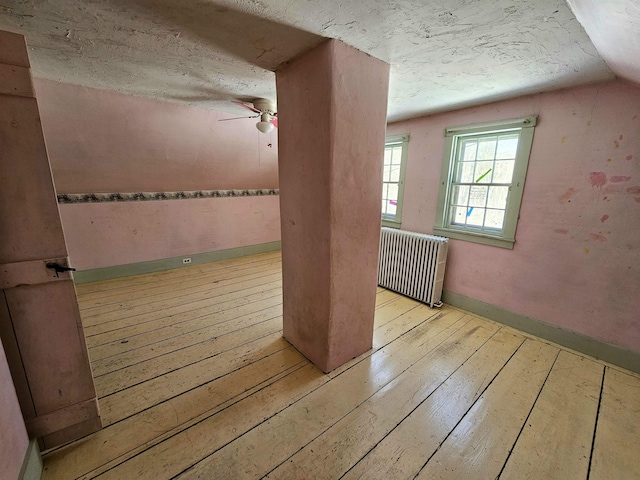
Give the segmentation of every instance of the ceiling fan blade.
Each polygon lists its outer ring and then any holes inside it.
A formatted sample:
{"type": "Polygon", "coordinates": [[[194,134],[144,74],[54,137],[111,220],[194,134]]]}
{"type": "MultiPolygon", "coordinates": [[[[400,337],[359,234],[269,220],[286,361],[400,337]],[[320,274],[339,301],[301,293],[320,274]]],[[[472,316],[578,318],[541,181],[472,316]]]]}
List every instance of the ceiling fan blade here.
{"type": "Polygon", "coordinates": [[[231,101],[234,103],[247,109],[252,111],[252,112],[260,114],[261,113],[262,113],[261,111],[242,102],[236,101],[231,101]]]}
{"type": "Polygon", "coordinates": [[[254,116],[240,117],[236,117],[223,119],[219,119],[219,121],[225,121],[241,119],[253,118],[257,118],[261,115],[256,115],[254,116]]]}
{"type": "Polygon", "coordinates": [[[271,117],[270,123],[272,123],[276,129],[277,127],[278,129],[278,119],[274,117],[272,119],[271,117]]]}

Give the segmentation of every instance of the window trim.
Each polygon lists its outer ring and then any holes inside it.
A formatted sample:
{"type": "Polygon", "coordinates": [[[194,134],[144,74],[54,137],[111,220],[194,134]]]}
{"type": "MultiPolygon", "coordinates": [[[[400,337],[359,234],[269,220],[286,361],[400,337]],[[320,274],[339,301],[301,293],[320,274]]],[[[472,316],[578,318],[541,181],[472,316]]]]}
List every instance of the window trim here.
{"type": "Polygon", "coordinates": [[[513,119],[454,127],[444,129],[445,139],[436,217],[434,233],[442,236],[510,249],[514,249],[515,237],[530,154],[533,140],[534,128],[537,123],[537,114],[513,119]],[[459,138],[481,134],[487,134],[503,132],[510,130],[520,130],[520,136],[516,156],[512,184],[506,209],[503,229],[501,234],[493,235],[486,232],[474,232],[464,227],[456,227],[449,224],[448,215],[448,201],[451,192],[457,143],[459,138]]]}
{"type": "Polygon", "coordinates": [[[396,228],[400,228],[402,221],[402,216],[406,168],[408,151],[408,143],[410,138],[410,134],[405,134],[401,135],[390,135],[385,138],[385,150],[388,146],[402,144],[402,150],[400,170],[398,186],[398,202],[395,215],[393,216],[381,214],[381,218],[382,226],[396,228]]]}

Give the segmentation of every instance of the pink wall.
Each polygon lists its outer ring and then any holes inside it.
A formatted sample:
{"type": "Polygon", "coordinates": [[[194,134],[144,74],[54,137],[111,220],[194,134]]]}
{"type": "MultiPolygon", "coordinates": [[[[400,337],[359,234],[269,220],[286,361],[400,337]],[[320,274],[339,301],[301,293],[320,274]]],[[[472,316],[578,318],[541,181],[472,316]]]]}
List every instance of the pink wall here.
{"type": "MultiPolygon", "coordinates": [[[[258,132],[253,119],[222,122],[217,120],[234,116],[213,111],[44,80],[37,78],[35,82],[49,156],[58,193],[78,193],[277,188],[277,130],[267,135],[258,132]]],[[[223,198],[89,204],[61,204],[60,209],[71,261],[80,270],[126,264],[270,242],[280,240],[278,196],[254,196],[223,198]]]]}
{"type": "Polygon", "coordinates": [[[640,88],[620,80],[607,83],[535,95],[473,108],[390,124],[387,134],[411,134],[403,208],[403,229],[432,233],[436,211],[445,127],[537,114],[539,118],[534,137],[514,249],[510,250],[451,239],[445,289],[636,352],[640,352],[640,154],[640,88]]]}
{"type": "Polygon", "coordinates": [[[157,201],[96,203],[59,205],[72,265],[79,270],[84,270],[206,252],[276,241],[280,239],[279,196],[243,197],[157,201]]]}
{"type": "Polygon", "coordinates": [[[18,401],[2,344],[0,342],[0,479],[17,479],[23,463],[29,442],[18,401]]]}
{"type": "Polygon", "coordinates": [[[277,188],[277,130],[270,134],[261,134],[255,127],[256,119],[248,119],[222,122],[218,119],[237,116],[204,109],[39,79],[34,79],[50,161],[58,193],[122,192],[176,190],[277,188]]]}

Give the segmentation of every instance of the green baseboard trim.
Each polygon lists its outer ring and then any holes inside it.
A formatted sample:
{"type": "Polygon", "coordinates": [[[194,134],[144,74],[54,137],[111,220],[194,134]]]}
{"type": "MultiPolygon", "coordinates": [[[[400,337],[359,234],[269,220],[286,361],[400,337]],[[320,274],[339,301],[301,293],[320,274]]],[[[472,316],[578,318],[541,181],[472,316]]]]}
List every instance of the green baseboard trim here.
{"type": "Polygon", "coordinates": [[[30,441],[23,463],[19,477],[19,480],[40,480],[43,469],[43,465],[38,444],[36,438],[30,441]]]}
{"type": "Polygon", "coordinates": [[[578,333],[569,331],[533,318],[528,317],[463,295],[448,291],[443,291],[442,300],[448,304],[479,315],[574,350],[640,374],[640,354],[625,350],[578,333]]]}
{"type": "Polygon", "coordinates": [[[154,272],[205,263],[279,250],[281,249],[281,241],[266,243],[196,254],[186,254],[182,256],[123,265],[79,271],[73,272],[74,279],[76,284],[86,283],[154,272]],[[191,264],[183,264],[183,258],[191,258],[191,264]]]}

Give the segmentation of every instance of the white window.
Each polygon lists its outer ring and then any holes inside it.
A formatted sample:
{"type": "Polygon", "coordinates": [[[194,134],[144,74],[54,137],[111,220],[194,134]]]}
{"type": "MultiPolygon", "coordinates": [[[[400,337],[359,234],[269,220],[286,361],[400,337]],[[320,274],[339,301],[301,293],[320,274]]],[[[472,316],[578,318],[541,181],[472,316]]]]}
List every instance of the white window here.
{"type": "Polygon", "coordinates": [[[443,236],[508,248],[513,248],[525,178],[537,117],[531,116],[512,120],[445,129],[445,143],[435,233],[443,236]]]}
{"type": "Polygon", "coordinates": [[[409,139],[409,135],[399,135],[386,137],[385,146],[383,168],[382,216],[382,224],[385,226],[400,227],[402,215],[402,205],[405,175],[407,152],[407,148],[409,139]]]}

